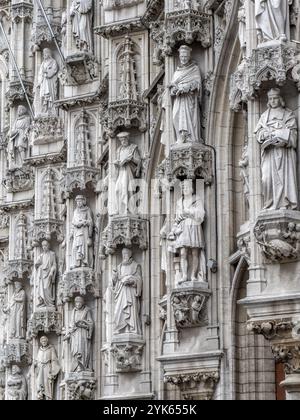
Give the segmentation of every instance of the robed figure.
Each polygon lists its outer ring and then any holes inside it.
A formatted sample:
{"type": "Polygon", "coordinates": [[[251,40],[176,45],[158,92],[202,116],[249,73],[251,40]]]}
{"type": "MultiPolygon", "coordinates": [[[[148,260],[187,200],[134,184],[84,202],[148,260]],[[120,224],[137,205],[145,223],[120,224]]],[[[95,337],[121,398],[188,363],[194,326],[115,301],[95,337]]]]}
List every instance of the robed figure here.
{"type": "Polygon", "coordinates": [[[38,300],[37,306],[40,307],[52,308],[55,307],[55,282],[57,270],[57,266],[56,257],[55,253],[49,249],[49,243],[46,241],[42,241],[42,252],[40,256],[39,256],[35,265],[37,273],[37,284],[38,290],[37,294],[38,300]]]}
{"type": "Polygon", "coordinates": [[[15,167],[20,168],[24,165],[24,160],[26,157],[26,152],[28,148],[28,136],[31,120],[30,116],[27,110],[23,105],[19,105],[17,113],[17,117],[12,130],[9,137],[8,147],[8,151],[9,169],[13,169],[15,167]]]}
{"type": "Polygon", "coordinates": [[[26,334],[26,295],[21,283],[15,282],[15,286],[14,292],[11,298],[10,304],[8,308],[4,310],[5,313],[9,313],[9,330],[10,338],[14,338],[19,339],[25,338],[26,334]]]}
{"type": "Polygon", "coordinates": [[[88,51],[92,52],[92,14],[93,0],[73,0],[71,6],[70,15],[73,21],[72,24],[72,31],[75,38],[77,47],[81,50],[88,51]]]}
{"type": "Polygon", "coordinates": [[[90,369],[91,349],[91,341],[94,325],[90,309],[84,303],[84,299],[80,296],[75,297],[75,307],[72,312],[70,330],[66,338],[66,339],[70,340],[71,353],[72,357],[72,365],[71,372],[86,371],[90,369]]]}
{"type": "Polygon", "coordinates": [[[43,51],[43,58],[38,75],[38,79],[36,88],[36,96],[35,100],[36,114],[42,113],[43,114],[48,114],[54,107],[54,102],[57,98],[58,94],[58,71],[59,69],[57,61],[52,57],[51,49],[45,48],[43,51]]]}
{"type": "Polygon", "coordinates": [[[121,142],[121,146],[117,149],[117,159],[115,162],[117,173],[117,178],[115,187],[116,201],[116,211],[118,215],[125,215],[129,213],[134,214],[136,213],[136,207],[134,202],[132,202],[131,198],[136,189],[135,178],[139,177],[141,168],[141,156],[137,145],[129,143],[129,133],[124,132],[117,136],[121,142]]]}
{"type": "Polygon", "coordinates": [[[141,335],[142,332],[140,316],[140,303],[142,291],[142,277],[141,266],[133,259],[131,250],[124,248],[122,251],[122,255],[123,261],[113,273],[113,277],[112,279],[115,305],[114,328],[114,334],[130,333],[138,335],[141,335]]]}
{"type": "Polygon", "coordinates": [[[176,134],[177,143],[194,142],[201,142],[201,121],[200,114],[201,82],[202,84],[200,69],[195,63],[191,62],[191,48],[182,45],[179,50],[180,66],[177,68],[170,86],[170,94],[174,97],[173,112],[173,122],[176,134]]]}
{"type": "Polygon", "coordinates": [[[291,4],[291,0],[255,0],[255,14],[257,29],[261,31],[263,40],[265,42],[269,41],[282,39],[283,40],[289,39],[290,35],[289,5],[291,4]]]}
{"type": "Polygon", "coordinates": [[[297,151],[298,136],[297,123],[295,115],[291,110],[287,109],[278,89],[272,89],[268,94],[268,110],[262,114],[255,132],[257,136],[257,140],[261,145],[261,157],[262,187],[264,199],[264,209],[276,210],[279,209],[297,209],[298,203],[297,180],[297,151]]]}
{"type": "Polygon", "coordinates": [[[86,204],[86,198],[80,195],[75,198],[77,207],[74,212],[71,229],[71,240],[73,240],[72,250],[72,254],[71,269],[82,267],[86,267],[93,268],[93,254],[92,241],[94,225],[92,213],[90,209],[86,204]]]}
{"type": "Polygon", "coordinates": [[[22,400],[26,400],[27,396],[27,385],[26,380],[22,372],[20,367],[16,365],[13,365],[11,369],[11,374],[9,374],[7,381],[7,400],[18,401],[22,400]]]}
{"type": "Polygon", "coordinates": [[[44,336],[40,338],[41,346],[38,351],[37,358],[35,363],[36,369],[36,391],[38,400],[53,400],[54,388],[54,383],[56,378],[60,371],[60,367],[56,351],[53,345],[48,344],[48,338],[44,336]]]}

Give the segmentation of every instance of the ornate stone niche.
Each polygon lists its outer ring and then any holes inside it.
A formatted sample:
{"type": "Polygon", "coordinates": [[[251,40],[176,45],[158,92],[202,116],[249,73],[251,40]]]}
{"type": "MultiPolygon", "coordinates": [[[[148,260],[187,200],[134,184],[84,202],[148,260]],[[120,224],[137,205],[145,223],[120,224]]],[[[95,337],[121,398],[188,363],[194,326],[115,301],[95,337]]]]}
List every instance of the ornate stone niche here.
{"type": "MultiPolygon", "coordinates": [[[[9,87],[8,90],[5,95],[7,99],[7,102],[8,106],[12,107],[16,106],[19,102],[22,102],[26,100],[24,91],[22,86],[19,80],[14,80],[9,83],[9,87]]],[[[25,80],[22,80],[26,92],[29,99],[33,101],[33,83],[29,81],[25,80]]]]}
{"type": "Polygon", "coordinates": [[[210,185],[213,178],[212,160],[213,158],[211,149],[201,143],[187,143],[185,144],[175,144],[171,146],[169,155],[158,168],[158,175],[160,179],[167,178],[170,183],[176,179],[204,179],[205,184],[210,185]]]}
{"type": "Polygon", "coordinates": [[[289,210],[270,210],[261,212],[254,228],[255,237],[267,262],[270,263],[281,263],[294,261],[299,259],[300,255],[300,212],[289,210]]]}
{"type": "Polygon", "coordinates": [[[143,349],[145,345],[145,341],[142,339],[129,334],[127,338],[125,334],[123,334],[125,338],[119,337],[114,338],[112,342],[111,353],[113,357],[115,364],[115,368],[117,373],[129,373],[138,372],[142,371],[142,361],[143,349]]]}
{"type": "Polygon", "coordinates": [[[94,400],[96,385],[96,381],[93,372],[73,372],[67,374],[65,381],[66,387],[66,400],[94,400]]]}
{"type": "Polygon", "coordinates": [[[30,2],[30,1],[25,2],[14,4],[11,5],[11,11],[12,19],[14,23],[18,23],[23,20],[27,23],[31,23],[33,15],[33,6],[30,2]]]}
{"type": "Polygon", "coordinates": [[[95,297],[100,297],[99,282],[95,273],[93,269],[81,267],[65,273],[62,278],[59,284],[59,295],[63,302],[70,301],[75,295],[79,294],[84,297],[87,293],[91,293],[95,297]]]}
{"type": "Polygon", "coordinates": [[[34,184],[34,173],[33,169],[25,165],[21,168],[17,168],[11,169],[6,172],[6,176],[4,182],[6,188],[9,193],[24,191],[28,191],[32,189],[34,184]]]}
{"type": "Polygon", "coordinates": [[[4,359],[6,366],[14,364],[30,365],[32,359],[31,356],[31,349],[30,345],[26,340],[22,339],[12,339],[5,345],[4,350],[4,359]]]}
{"type": "Polygon", "coordinates": [[[190,287],[187,282],[185,286],[173,290],[171,296],[171,302],[173,313],[177,328],[182,329],[182,328],[199,327],[205,326],[208,324],[207,303],[211,293],[206,286],[206,288],[200,284],[190,282],[190,287]]]}
{"type": "Polygon", "coordinates": [[[59,75],[60,80],[63,85],[69,85],[73,86],[80,85],[92,82],[99,78],[99,65],[94,55],[86,52],[79,52],[66,57],[66,66],[62,70],[59,75]]]}
{"type": "Polygon", "coordinates": [[[47,334],[54,331],[57,335],[61,334],[62,326],[62,314],[56,311],[45,310],[41,310],[33,313],[31,317],[28,322],[28,337],[30,338],[37,337],[39,332],[43,332],[43,333],[47,334]]]}
{"type": "Polygon", "coordinates": [[[134,216],[123,216],[125,217],[114,216],[110,221],[103,233],[103,243],[107,254],[114,254],[118,246],[132,247],[132,246],[136,245],[142,250],[146,250],[148,247],[148,221],[134,216]]]}
{"type": "Polygon", "coordinates": [[[45,144],[56,143],[64,140],[64,133],[63,122],[61,118],[57,116],[49,115],[37,116],[34,121],[32,126],[33,138],[33,145],[41,145],[45,144]]]}
{"type": "Polygon", "coordinates": [[[164,376],[164,381],[166,384],[170,384],[174,385],[180,389],[182,396],[184,400],[211,400],[213,397],[217,383],[219,382],[219,370],[196,369],[194,370],[185,370],[182,372],[175,373],[171,373],[167,372],[164,376]]]}
{"type": "MultiPolygon", "coordinates": [[[[44,44],[49,44],[54,41],[51,33],[40,8],[37,8],[37,14],[36,19],[33,25],[32,37],[32,41],[37,47],[41,47],[44,44]]],[[[55,37],[60,43],[61,37],[61,9],[56,9],[52,7],[47,7],[46,13],[53,32],[55,37]]]]}

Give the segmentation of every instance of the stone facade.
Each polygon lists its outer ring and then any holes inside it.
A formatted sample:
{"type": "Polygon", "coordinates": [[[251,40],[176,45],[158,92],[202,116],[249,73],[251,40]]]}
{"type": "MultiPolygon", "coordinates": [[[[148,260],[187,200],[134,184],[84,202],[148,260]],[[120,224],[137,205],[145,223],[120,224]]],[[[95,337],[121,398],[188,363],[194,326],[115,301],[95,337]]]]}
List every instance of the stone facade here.
{"type": "Polygon", "coordinates": [[[277,399],[300,399],[300,259],[299,154],[300,20],[297,0],[110,0],[33,0],[0,1],[0,324],[0,400],[84,400],[147,399],[168,400],[277,399]]]}

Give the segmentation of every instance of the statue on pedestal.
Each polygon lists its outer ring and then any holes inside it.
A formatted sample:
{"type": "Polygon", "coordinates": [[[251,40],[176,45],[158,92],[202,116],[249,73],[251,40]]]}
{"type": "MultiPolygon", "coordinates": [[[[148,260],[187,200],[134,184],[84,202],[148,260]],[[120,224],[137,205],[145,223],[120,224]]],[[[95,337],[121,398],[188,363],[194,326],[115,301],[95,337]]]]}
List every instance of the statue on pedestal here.
{"type": "Polygon", "coordinates": [[[54,108],[54,102],[57,98],[58,94],[58,71],[59,69],[57,61],[52,57],[52,51],[48,48],[43,49],[43,61],[39,70],[35,94],[35,111],[36,115],[41,114],[49,114],[54,108]]]}
{"type": "Polygon", "coordinates": [[[37,292],[37,307],[55,309],[55,282],[57,270],[56,256],[54,252],[50,250],[48,241],[42,241],[42,249],[43,251],[37,260],[35,266],[36,270],[37,286],[38,291],[37,292]]]}
{"type": "Polygon", "coordinates": [[[48,344],[48,338],[44,335],[40,340],[41,346],[39,349],[35,366],[37,368],[36,377],[36,391],[38,400],[53,400],[54,396],[54,383],[56,378],[60,371],[60,367],[56,351],[53,345],[48,344]]]}
{"type": "Polygon", "coordinates": [[[28,134],[31,122],[31,119],[25,106],[20,105],[18,108],[16,121],[15,121],[12,132],[10,133],[7,151],[8,153],[9,169],[22,168],[24,161],[26,157],[26,152],[28,148],[28,134]]]}
{"type": "Polygon", "coordinates": [[[9,313],[9,332],[10,338],[14,339],[24,339],[26,335],[26,295],[21,283],[16,281],[14,287],[14,292],[11,298],[8,308],[3,309],[4,313],[9,313]]]}
{"type": "Polygon", "coordinates": [[[70,16],[72,19],[72,29],[73,35],[76,41],[76,44],[79,49],[90,52],[92,51],[92,24],[93,4],[93,0],[73,0],[71,5],[70,16]]]}
{"type": "Polygon", "coordinates": [[[289,6],[293,2],[290,0],[255,0],[255,16],[256,20],[257,28],[260,32],[262,37],[262,41],[265,42],[276,40],[281,40],[285,41],[289,38],[290,34],[289,6]]]}

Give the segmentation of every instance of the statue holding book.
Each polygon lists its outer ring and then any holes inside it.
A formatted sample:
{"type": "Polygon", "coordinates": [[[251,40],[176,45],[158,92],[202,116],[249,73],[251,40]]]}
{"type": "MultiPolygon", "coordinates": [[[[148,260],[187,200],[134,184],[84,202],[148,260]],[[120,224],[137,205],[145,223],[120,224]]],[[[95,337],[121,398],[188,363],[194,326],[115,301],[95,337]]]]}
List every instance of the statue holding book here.
{"type": "Polygon", "coordinates": [[[279,89],[271,89],[268,93],[268,110],[262,114],[255,132],[258,141],[261,145],[261,157],[262,185],[264,200],[264,209],[272,210],[285,209],[297,210],[298,204],[297,181],[297,156],[298,136],[297,121],[294,112],[285,107],[285,103],[282,97],[279,89]]]}

